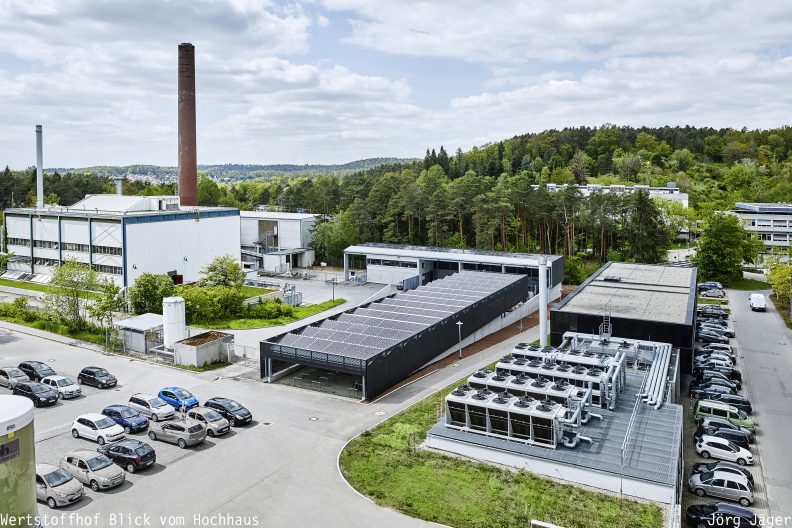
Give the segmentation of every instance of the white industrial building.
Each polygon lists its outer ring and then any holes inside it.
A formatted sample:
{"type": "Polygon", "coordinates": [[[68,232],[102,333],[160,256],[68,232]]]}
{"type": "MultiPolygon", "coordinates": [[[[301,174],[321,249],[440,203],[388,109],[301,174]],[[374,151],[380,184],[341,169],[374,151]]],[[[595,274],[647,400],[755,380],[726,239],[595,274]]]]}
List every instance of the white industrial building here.
{"type": "MultiPolygon", "coordinates": [[[[689,202],[689,198],[687,193],[682,193],[674,182],[670,182],[664,187],[654,187],[647,185],[611,185],[589,184],[585,185],[569,184],[556,184],[550,183],[546,184],[546,189],[550,192],[557,192],[569,187],[574,187],[578,189],[583,196],[589,196],[596,193],[606,193],[623,194],[643,190],[649,193],[650,197],[663,199],[677,202],[687,209],[689,202]]],[[[540,185],[532,185],[532,189],[538,189],[540,185]]]]}
{"type": "Polygon", "coordinates": [[[240,216],[241,230],[241,253],[243,266],[249,270],[261,270],[274,273],[284,273],[296,268],[305,268],[314,265],[315,253],[310,247],[312,233],[316,223],[316,215],[304,213],[296,213],[261,211],[243,211],[240,216]]]}
{"type": "Polygon", "coordinates": [[[741,221],[745,229],[750,233],[754,234],[769,248],[773,247],[788,248],[792,239],[792,204],[780,203],[736,203],[734,209],[730,213],[736,215],[741,221]]]}
{"type": "Polygon", "coordinates": [[[179,196],[88,195],[85,199],[69,207],[53,206],[8,209],[5,214],[8,252],[13,254],[8,264],[7,278],[44,283],[48,282],[55,267],[69,259],[84,263],[122,287],[131,286],[139,275],[146,272],[172,275],[176,281],[191,282],[200,278],[200,270],[218,256],[229,255],[238,259],[239,251],[240,218],[238,209],[221,207],[179,207],[179,196]]]}

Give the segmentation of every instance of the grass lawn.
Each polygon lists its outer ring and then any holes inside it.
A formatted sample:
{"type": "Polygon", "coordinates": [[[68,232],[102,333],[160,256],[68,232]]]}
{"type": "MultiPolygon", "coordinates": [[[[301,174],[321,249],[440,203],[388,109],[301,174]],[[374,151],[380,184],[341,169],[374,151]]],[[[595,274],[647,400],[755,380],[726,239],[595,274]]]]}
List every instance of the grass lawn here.
{"type": "MultiPolygon", "coordinates": [[[[4,286],[33,291],[44,293],[49,293],[51,289],[49,285],[43,284],[38,284],[29,282],[4,279],[0,279],[0,286],[4,286]]],[[[99,294],[92,292],[85,292],[85,299],[99,299],[99,294]]]]}
{"type": "Polygon", "coordinates": [[[219,369],[231,365],[231,363],[224,361],[220,361],[211,363],[198,367],[186,365],[182,365],[174,364],[174,367],[195,372],[204,372],[219,369]]]}
{"type": "Polygon", "coordinates": [[[627,500],[539,477],[524,471],[517,472],[414,448],[425,439],[426,431],[436,423],[437,405],[452,388],[464,383],[464,379],[421,401],[350,442],[340,456],[340,466],[344,476],[352,486],[378,503],[415,517],[460,528],[474,528],[494,526],[528,526],[532,518],[570,528],[660,528],[663,524],[662,511],[654,504],[627,500]]]}
{"type": "Polygon", "coordinates": [[[753,279],[745,278],[740,278],[733,281],[730,281],[728,285],[726,285],[727,288],[739,290],[765,290],[770,289],[770,285],[766,282],[753,279]]]}
{"type": "Polygon", "coordinates": [[[105,336],[103,332],[82,331],[78,332],[71,332],[66,325],[55,324],[48,321],[39,320],[27,321],[21,317],[0,316],[0,320],[6,321],[36,329],[53,333],[96,344],[105,345],[105,336]]]}
{"type": "Polygon", "coordinates": [[[771,301],[775,306],[779,314],[782,318],[788,328],[792,330],[792,319],[790,318],[789,307],[789,299],[780,299],[773,295],[771,296],[767,296],[771,298],[771,301]]]}
{"type": "Polygon", "coordinates": [[[242,286],[241,290],[245,298],[255,297],[263,295],[270,293],[275,290],[270,289],[252,286],[242,286]]]}
{"type": "Polygon", "coordinates": [[[224,321],[218,321],[207,323],[198,323],[194,325],[202,328],[223,330],[224,329],[231,329],[235,330],[259,328],[290,323],[309,316],[313,315],[342,304],[347,300],[338,297],[335,301],[327,301],[318,304],[306,306],[302,306],[294,308],[293,315],[288,317],[282,317],[275,319],[265,319],[247,318],[224,321]]]}
{"type": "Polygon", "coordinates": [[[728,299],[722,299],[703,297],[699,296],[697,301],[699,305],[705,304],[720,305],[728,305],[728,299]]]}

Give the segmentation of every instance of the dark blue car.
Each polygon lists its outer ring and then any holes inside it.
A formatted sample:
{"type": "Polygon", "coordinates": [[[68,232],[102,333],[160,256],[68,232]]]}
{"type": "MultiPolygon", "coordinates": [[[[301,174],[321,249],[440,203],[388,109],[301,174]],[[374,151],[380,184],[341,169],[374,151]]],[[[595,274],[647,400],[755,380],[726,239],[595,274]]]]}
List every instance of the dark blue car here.
{"type": "Polygon", "coordinates": [[[199,406],[199,401],[194,395],[185,389],[178,387],[166,387],[159,392],[158,397],[178,410],[182,410],[186,411],[191,409],[191,408],[199,406]]]}
{"type": "Polygon", "coordinates": [[[145,429],[149,426],[149,419],[138,412],[138,411],[126,405],[111,405],[102,410],[102,414],[112,419],[117,424],[123,427],[126,433],[133,433],[141,431],[145,429]]]}

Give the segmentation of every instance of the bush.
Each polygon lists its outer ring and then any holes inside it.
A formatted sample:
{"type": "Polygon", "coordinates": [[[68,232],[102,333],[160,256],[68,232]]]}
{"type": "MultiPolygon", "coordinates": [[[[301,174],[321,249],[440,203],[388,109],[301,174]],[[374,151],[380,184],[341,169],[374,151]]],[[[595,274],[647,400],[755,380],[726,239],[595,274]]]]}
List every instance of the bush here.
{"type": "Polygon", "coordinates": [[[293,308],[290,306],[278,301],[272,300],[267,300],[261,303],[249,306],[247,310],[247,317],[257,319],[277,319],[281,317],[289,317],[293,315],[293,308]]]}
{"type": "Polygon", "coordinates": [[[186,320],[188,324],[193,324],[201,322],[206,322],[219,319],[218,314],[219,310],[216,298],[212,293],[211,289],[188,286],[181,286],[176,288],[175,295],[182,297],[185,301],[185,310],[186,320]]]}
{"type": "Polygon", "coordinates": [[[162,314],[162,302],[163,298],[174,295],[175,286],[171,278],[166,275],[147,273],[143,273],[136,279],[134,285],[128,289],[128,298],[134,314],[150,313],[162,314]]]}
{"type": "Polygon", "coordinates": [[[586,278],[586,273],[583,267],[580,257],[574,256],[576,257],[568,257],[564,259],[564,274],[563,283],[570,285],[577,285],[582,283],[586,278]]]}
{"type": "Polygon", "coordinates": [[[215,299],[217,305],[218,313],[217,319],[225,319],[236,318],[243,314],[244,308],[243,302],[244,296],[240,288],[236,287],[215,287],[210,290],[215,299]]]}

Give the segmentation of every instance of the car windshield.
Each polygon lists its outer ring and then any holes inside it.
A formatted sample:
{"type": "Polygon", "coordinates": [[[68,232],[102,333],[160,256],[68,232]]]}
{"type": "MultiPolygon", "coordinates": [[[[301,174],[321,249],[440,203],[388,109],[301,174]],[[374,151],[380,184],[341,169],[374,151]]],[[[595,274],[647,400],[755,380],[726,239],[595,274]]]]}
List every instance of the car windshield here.
{"type": "Polygon", "coordinates": [[[702,473],[700,477],[700,481],[705,482],[711,480],[714,476],[714,472],[710,471],[707,472],[703,473],[702,473]]]}
{"type": "Polygon", "coordinates": [[[188,432],[191,433],[196,433],[200,432],[203,428],[204,427],[198,424],[197,424],[188,428],[188,432]]]}
{"type": "Polygon", "coordinates": [[[717,506],[714,504],[706,504],[704,505],[697,505],[696,508],[698,508],[702,515],[709,515],[717,511],[717,506]]]}
{"type": "Polygon", "coordinates": [[[104,429],[112,427],[115,423],[114,421],[108,418],[103,418],[95,422],[96,426],[100,429],[104,429]]]}
{"type": "Polygon", "coordinates": [[[150,400],[148,400],[148,402],[151,406],[156,408],[163,407],[167,405],[164,401],[159,398],[154,398],[150,400]]]}
{"type": "Polygon", "coordinates": [[[210,411],[205,411],[203,414],[204,418],[209,422],[214,422],[222,419],[222,417],[215,411],[214,411],[208,410],[210,411]]]}
{"type": "Polygon", "coordinates": [[[54,488],[69,482],[72,478],[64,469],[59,469],[55,471],[44,476],[44,478],[49,486],[54,488]]]}
{"type": "Polygon", "coordinates": [[[49,392],[49,388],[43,385],[39,385],[37,384],[31,386],[34,393],[44,393],[49,392]]]}
{"type": "Polygon", "coordinates": [[[743,411],[739,410],[738,413],[740,420],[747,420],[748,418],[747,414],[743,411]]]}
{"type": "Polygon", "coordinates": [[[104,377],[105,376],[109,376],[109,373],[104,369],[99,369],[95,370],[95,375],[104,377]]]}
{"type": "Polygon", "coordinates": [[[64,379],[59,379],[57,382],[58,386],[62,387],[69,386],[74,384],[71,380],[67,378],[62,378],[64,379]]]}
{"type": "Polygon", "coordinates": [[[226,402],[226,406],[229,410],[233,412],[242,409],[242,406],[236,402],[232,400],[227,400],[226,402]]]}
{"type": "Polygon", "coordinates": [[[139,447],[134,450],[135,454],[139,456],[143,456],[152,452],[152,448],[148,445],[144,445],[139,447]]]}
{"type": "Polygon", "coordinates": [[[178,389],[174,391],[174,393],[177,398],[183,399],[187,399],[191,397],[193,395],[187,391],[183,389],[178,389]]]}
{"type": "Polygon", "coordinates": [[[107,457],[103,456],[98,456],[88,460],[87,463],[91,470],[96,471],[103,469],[111,465],[111,461],[107,457]]]}
{"type": "Polygon", "coordinates": [[[11,369],[7,371],[7,372],[9,376],[14,378],[21,377],[25,376],[25,375],[21,370],[17,369],[11,369]]]}
{"type": "Polygon", "coordinates": [[[737,445],[730,441],[728,441],[728,446],[735,452],[741,451],[740,450],[740,449],[737,445]]]}
{"type": "Polygon", "coordinates": [[[129,408],[126,408],[119,411],[122,418],[131,418],[137,416],[139,413],[129,408]]]}

